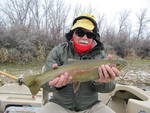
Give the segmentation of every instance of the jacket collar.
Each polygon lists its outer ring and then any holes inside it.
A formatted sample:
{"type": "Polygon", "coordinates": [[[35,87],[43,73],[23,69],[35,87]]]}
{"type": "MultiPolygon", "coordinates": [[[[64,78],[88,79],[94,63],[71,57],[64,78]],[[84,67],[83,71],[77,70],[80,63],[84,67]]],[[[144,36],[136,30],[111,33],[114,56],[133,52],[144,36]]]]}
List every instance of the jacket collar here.
{"type": "Polygon", "coordinates": [[[84,60],[85,59],[95,59],[93,58],[97,55],[100,55],[101,50],[103,50],[103,48],[98,44],[90,50],[89,51],[84,53],[80,55],[76,53],[75,53],[74,49],[73,44],[70,40],[68,43],[68,44],[71,49],[71,52],[72,54],[80,57],[80,59],[84,60]]]}

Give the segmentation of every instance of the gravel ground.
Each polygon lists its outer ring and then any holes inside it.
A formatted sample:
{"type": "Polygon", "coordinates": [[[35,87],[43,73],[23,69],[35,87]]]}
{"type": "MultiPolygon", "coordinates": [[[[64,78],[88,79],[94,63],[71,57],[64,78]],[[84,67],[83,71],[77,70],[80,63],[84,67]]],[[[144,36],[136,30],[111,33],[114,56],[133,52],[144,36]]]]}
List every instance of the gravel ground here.
{"type": "Polygon", "coordinates": [[[146,90],[150,90],[150,60],[146,60],[148,61],[133,62],[129,62],[128,66],[127,67],[127,68],[122,71],[123,75],[118,78],[117,77],[117,82],[121,84],[133,85],[143,89],[144,88],[146,88],[146,90]]]}

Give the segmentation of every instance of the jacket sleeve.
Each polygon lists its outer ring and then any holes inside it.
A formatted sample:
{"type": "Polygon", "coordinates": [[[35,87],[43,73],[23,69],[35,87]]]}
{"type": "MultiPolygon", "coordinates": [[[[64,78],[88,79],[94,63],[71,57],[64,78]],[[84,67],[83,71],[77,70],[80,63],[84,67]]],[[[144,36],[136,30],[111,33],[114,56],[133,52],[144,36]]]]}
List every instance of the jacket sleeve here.
{"type": "Polygon", "coordinates": [[[60,47],[56,47],[52,49],[49,54],[47,58],[47,60],[44,66],[43,67],[42,71],[44,72],[52,68],[52,64],[56,64],[60,65],[59,62],[59,55],[58,48],[60,47]]]}
{"type": "Polygon", "coordinates": [[[115,81],[113,80],[107,83],[100,83],[93,81],[92,86],[94,89],[95,90],[98,92],[103,93],[108,93],[114,90],[114,89],[116,85],[115,81]]]}
{"type": "MultiPolygon", "coordinates": [[[[59,60],[59,55],[58,51],[59,47],[58,46],[54,48],[50,51],[50,52],[47,58],[47,60],[45,64],[42,69],[43,74],[45,71],[47,71],[52,68],[52,64],[56,64],[60,65],[59,60]]],[[[48,82],[46,83],[41,87],[45,90],[51,92],[56,90],[56,88],[52,86],[49,85],[48,82]]]]}
{"type": "MultiPolygon", "coordinates": [[[[45,64],[42,69],[42,73],[43,72],[47,71],[52,68],[52,64],[58,64],[58,66],[62,65],[61,59],[61,55],[63,51],[62,49],[64,45],[65,46],[65,45],[66,44],[62,45],[61,44],[57,46],[52,49],[49,54],[47,58],[47,60],[45,64]]],[[[58,90],[64,87],[66,86],[64,86],[60,88],[56,88],[52,86],[51,86],[47,83],[42,86],[44,90],[46,90],[50,92],[53,91],[58,90]]]]}

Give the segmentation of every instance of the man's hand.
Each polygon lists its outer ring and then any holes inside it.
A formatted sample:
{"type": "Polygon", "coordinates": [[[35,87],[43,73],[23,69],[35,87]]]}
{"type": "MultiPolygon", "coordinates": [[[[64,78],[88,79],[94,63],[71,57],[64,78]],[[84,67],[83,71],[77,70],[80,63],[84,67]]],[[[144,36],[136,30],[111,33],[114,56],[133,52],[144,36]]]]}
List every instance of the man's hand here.
{"type": "MultiPolygon", "coordinates": [[[[62,73],[59,77],[57,77],[54,79],[50,81],[49,80],[49,85],[53,86],[58,88],[66,85],[72,80],[72,77],[68,75],[68,72],[66,72],[62,73]]],[[[57,64],[53,64],[52,67],[53,69],[57,69],[58,67],[58,65],[57,64]]]]}
{"type": "Polygon", "coordinates": [[[101,67],[100,65],[98,69],[99,73],[99,79],[95,81],[98,82],[109,82],[119,76],[120,76],[121,73],[120,72],[116,67],[112,67],[108,65],[101,65],[101,67]]]}

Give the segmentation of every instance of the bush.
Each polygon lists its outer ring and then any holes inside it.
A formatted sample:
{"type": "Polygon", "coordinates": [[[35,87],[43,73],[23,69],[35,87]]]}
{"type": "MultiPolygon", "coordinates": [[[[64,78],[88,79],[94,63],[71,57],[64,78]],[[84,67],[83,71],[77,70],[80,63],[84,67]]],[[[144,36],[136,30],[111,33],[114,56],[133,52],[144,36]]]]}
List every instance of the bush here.
{"type": "Polygon", "coordinates": [[[142,59],[146,58],[150,58],[150,40],[143,40],[138,43],[140,43],[137,49],[137,55],[141,57],[142,59]]]}
{"type": "Polygon", "coordinates": [[[8,61],[8,58],[9,54],[7,49],[5,48],[0,48],[0,62],[2,62],[3,63],[8,61]]]}

